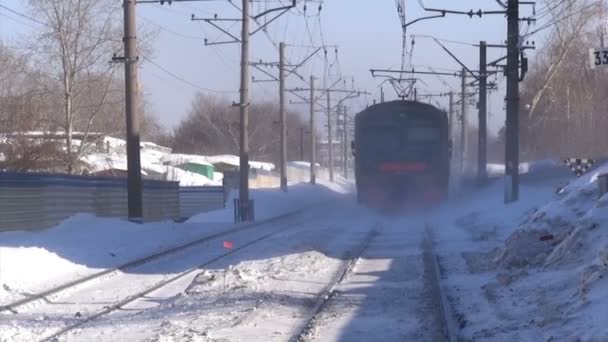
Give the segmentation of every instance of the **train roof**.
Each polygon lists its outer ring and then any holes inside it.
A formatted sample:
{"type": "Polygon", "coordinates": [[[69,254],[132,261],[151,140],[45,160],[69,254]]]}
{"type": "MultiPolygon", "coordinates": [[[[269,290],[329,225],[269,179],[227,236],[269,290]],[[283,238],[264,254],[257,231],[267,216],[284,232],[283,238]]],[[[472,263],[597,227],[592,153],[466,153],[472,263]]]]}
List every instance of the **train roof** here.
{"type": "Polygon", "coordinates": [[[358,114],[356,115],[359,116],[375,115],[379,112],[385,112],[391,110],[397,110],[401,111],[406,110],[410,111],[424,112],[433,115],[445,116],[447,114],[442,110],[429,104],[416,101],[402,100],[397,100],[393,101],[385,102],[370,106],[358,114]]]}

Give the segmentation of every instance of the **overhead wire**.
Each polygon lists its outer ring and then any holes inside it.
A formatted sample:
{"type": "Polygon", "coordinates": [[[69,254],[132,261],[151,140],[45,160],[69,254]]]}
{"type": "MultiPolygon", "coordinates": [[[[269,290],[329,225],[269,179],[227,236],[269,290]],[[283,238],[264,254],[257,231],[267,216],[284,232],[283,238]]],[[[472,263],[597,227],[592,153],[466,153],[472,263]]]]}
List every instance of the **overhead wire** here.
{"type": "Polygon", "coordinates": [[[159,70],[182,83],[187,85],[198,90],[206,92],[218,93],[231,94],[238,93],[235,91],[225,91],[212,89],[201,86],[190,81],[179,75],[178,75],[162,66],[151,58],[141,53],[143,61],[146,61],[157,68],[159,70]]]}
{"type": "MultiPolygon", "coordinates": [[[[0,8],[2,8],[12,13],[30,21],[52,29],[53,29],[53,27],[47,23],[44,22],[38,19],[18,11],[6,6],[2,4],[0,4],[0,8]]],[[[97,39],[98,40],[103,38],[105,37],[99,36],[96,37],[81,33],[80,36],[93,39],[97,39]]],[[[122,42],[122,39],[112,38],[110,38],[106,37],[105,39],[109,41],[120,42],[122,42]]]]}

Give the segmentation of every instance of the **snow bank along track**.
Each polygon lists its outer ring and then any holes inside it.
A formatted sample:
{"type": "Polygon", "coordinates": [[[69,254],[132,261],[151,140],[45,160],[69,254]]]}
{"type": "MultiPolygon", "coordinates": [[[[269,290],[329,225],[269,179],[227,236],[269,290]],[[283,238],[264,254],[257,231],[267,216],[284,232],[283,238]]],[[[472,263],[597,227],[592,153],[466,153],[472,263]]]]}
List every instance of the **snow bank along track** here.
{"type": "Polygon", "coordinates": [[[352,271],[363,254],[375,237],[379,234],[380,226],[376,225],[366,236],[356,250],[347,257],[347,259],[336,273],[335,277],[319,295],[315,304],[310,311],[310,315],[304,320],[302,325],[296,329],[295,333],[289,340],[289,342],[297,342],[304,341],[307,335],[313,326],[317,317],[334,295],[337,286],[344,281],[352,271]]]}

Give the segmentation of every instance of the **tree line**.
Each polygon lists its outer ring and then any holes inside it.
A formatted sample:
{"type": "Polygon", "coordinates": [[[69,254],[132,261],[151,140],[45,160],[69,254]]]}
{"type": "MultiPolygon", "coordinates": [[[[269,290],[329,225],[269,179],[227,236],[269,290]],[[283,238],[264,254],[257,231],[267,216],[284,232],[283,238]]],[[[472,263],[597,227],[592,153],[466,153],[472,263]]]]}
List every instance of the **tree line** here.
{"type": "MultiPolygon", "coordinates": [[[[99,133],[124,139],[126,127],[124,100],[124,81],[123,64],[110,62],[113,55],[122,55],[122,9],[120,1],[104,0],[27,0],[27,12],[35,21],[32,32],[17,43],[0,42],[0,133],[6,138],[2,143],[0,169],[20,171],[53,171],[76,173],[82,172],[80,161],[83,156],[94,151],[95,138],[99,133]],[[32,139],[31,132],[46,132],[38,139],[32,139]]],[[[200,94],[195,95],[188,115],[172,132],[164,129],[150,111],[144,93],[140,90],[140,106],[142,138],[172,148],[177,152],[208,155],[221,154],[239,154],[239,114],[228,99],[200,94]]],[[[279,147],[278,123],[279,115],[278,106],[272,102],[251,103],[249,135],[252,159],[277,162],[279,147]]],[[[296,113],[288,112],[288,158],[293,159],[309,158],[310,150],[308,144],[301,149],[302,133],[309,142],[309,132],[306,124],[296,113]]],[[[157,32],[143,24],[138,33],[141,56],[153,55],[152,46],[157,32]]]]}
{"type": "MultiPolygon", "coordinates": [[[[233,107],[229,99],[211,95],[204,95],[199,93],[194,98],[188,115],[165,139],[166,143],[178,153],[197,154],[203,155],[238,154],[240,137],[240,119],[238,107],[233,107]]],[[[250,104],[249,117],[249,132],[250,159],[273,162],[277,163],[280,149],[279,122],[279,106],[274,102],[254,102],[250,104]]],[[[295,112],[287,111],[286,115],[288,160],[300,160],[303,156],[306,161],[310,156],[310,135],[308,124],[295,112]]]]}
{"type": "Polygon", "coordinates": [[[546,0],[544,7],[552,25],[544,32],[546,39],[542,47],[536,52],[522,86],[520,116],[522,159],[529,160],[548,158],[579,157],[603,157],[608,155],[608,136],[604,130],[608,125],[608,98],[605,93],[608,82],[608,72],[603,69],[591,69],[589,49],[602,46],[608,38],[606,30],[606,9],[602,2],[586,0],[571,0],[561,1],[558,6],[552,1],[546,0]]]}
{"type": "MultiPolygon", "coordinates": [[[[0,132],[6,136],[13,136],[9,143],[4,144],[2,168],[16,171],[41,170],[64,171],[70,173],[79,173],[79,159],[91,150],[93,145],[88,138],[91,133],[101,133],[122,138],[125,133],[123,65],[110,63],[113,54],[122,54],[122,10],[120,2],[108,0],[28,0],[27,5],[28,12],[35,21],[33,32],[16,43],[0,42],[0,132]],[[33,132],[62,133],[63,141],[55,139],[29,139],[21,137],[19,132],[33,132]],[[80,134],[82,143],[75,143],[74,132],[80,134]]],[[[162,130],[156,119],[147,112],[145,102],[141,103],[143,138],[157,135],[162,130]]],[[[150,48],[155,32],[144,29],[141,33],[144,50],[150,48]]]]}

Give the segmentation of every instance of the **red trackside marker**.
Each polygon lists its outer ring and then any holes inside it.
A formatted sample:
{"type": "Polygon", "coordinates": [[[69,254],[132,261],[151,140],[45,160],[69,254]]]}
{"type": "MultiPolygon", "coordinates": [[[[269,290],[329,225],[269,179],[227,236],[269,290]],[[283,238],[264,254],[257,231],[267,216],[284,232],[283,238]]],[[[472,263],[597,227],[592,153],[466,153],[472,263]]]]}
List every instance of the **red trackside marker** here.
{"type": "Polygon", "coordinates": [[[233,242],[229,241],[224,241],[223,243],[223,247],[226,249],[233,249],[234,247],[234,246],[233,242]]]}

